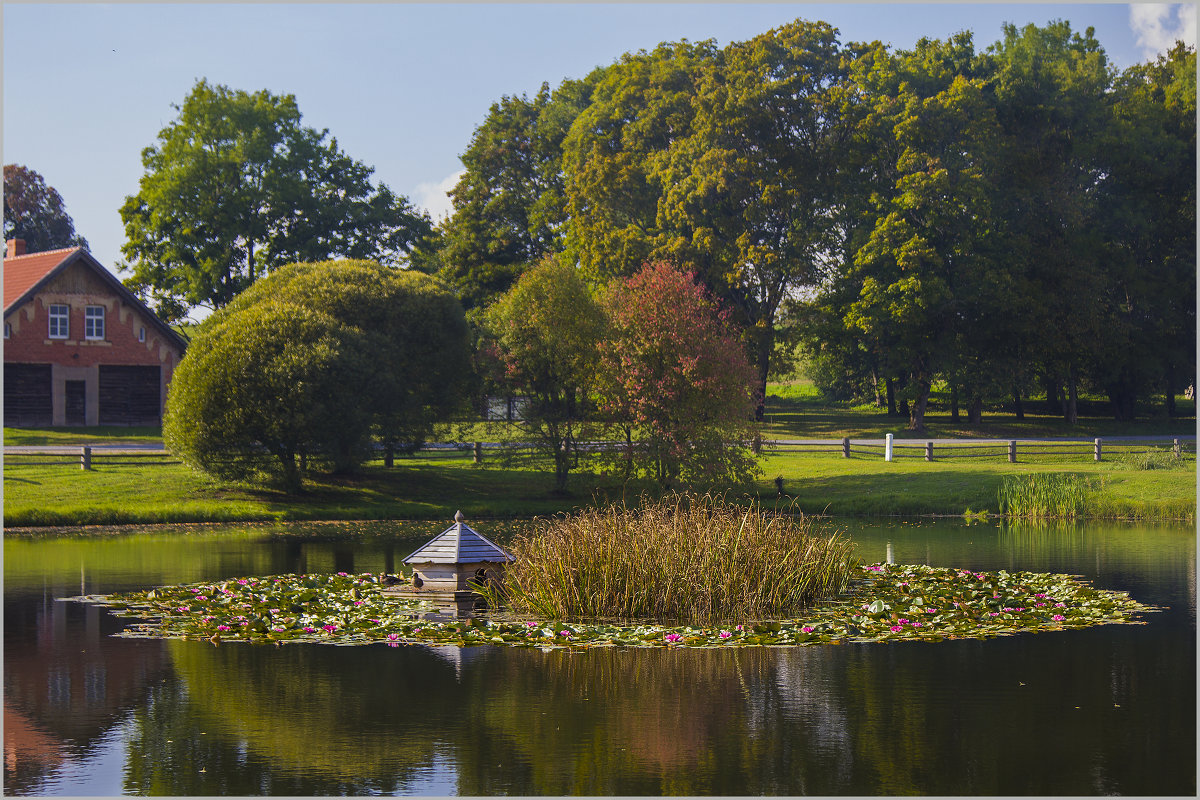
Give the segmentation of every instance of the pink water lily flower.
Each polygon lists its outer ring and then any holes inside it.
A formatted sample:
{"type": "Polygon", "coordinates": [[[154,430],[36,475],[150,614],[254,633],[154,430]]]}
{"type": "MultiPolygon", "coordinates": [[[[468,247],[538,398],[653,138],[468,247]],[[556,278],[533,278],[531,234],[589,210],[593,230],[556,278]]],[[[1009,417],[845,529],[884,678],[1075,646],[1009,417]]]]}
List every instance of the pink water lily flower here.
{"type": "Polygon", "coordinates": [[[902,626],[898,625],[894,626],[890,626],[890,631],[895,632],[899,632],[903,630],[902,626]]]}
{"type": "Polygon", "coordinates": [[[666,634],[666,641],[670,642],[674,642],[679,641],[683,637],[679,634],[676,633],[666,634]]]}
{"type": "Polygon", "coordinates": [[[814,630],[814,628],[810,626],[803,626],[801,630],[802,630],[803,633],[812,633],[814,630]]]}
{"type": "Polygon", "coordinates": [[[1057,615],[1053,615],[1052,619],[1055,621],[1064,621],[1065,617],[1063,615],[1055,614],[1057,615]]]}
{"type": "Polygon", "coordinates": [[[722,630],[719,635],[721,639],[726,639],[731,637],[732,633],[726,630],[722,630]]]}

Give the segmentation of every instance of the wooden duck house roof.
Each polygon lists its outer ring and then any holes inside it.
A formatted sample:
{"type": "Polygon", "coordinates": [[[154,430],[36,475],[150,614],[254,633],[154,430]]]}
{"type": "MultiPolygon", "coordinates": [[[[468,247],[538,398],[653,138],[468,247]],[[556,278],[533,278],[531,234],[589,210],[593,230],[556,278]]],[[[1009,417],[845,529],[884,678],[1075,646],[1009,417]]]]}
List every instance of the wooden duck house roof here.
{"type": "Polygon", "coordinates": [[[447,564],[462,564],[484,562],[502,563],[514,560],[512,556],[464,523],[461,511],[455,514],[455,523],[402,560],[404,564],[424,563],[447,564]]]}

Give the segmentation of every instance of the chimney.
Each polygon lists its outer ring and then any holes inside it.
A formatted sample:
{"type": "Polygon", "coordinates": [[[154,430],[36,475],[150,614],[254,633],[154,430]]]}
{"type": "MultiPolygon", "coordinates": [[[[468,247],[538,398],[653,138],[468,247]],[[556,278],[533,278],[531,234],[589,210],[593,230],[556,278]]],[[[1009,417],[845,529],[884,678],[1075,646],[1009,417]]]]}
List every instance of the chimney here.
{"type": "Polygon", "coordinates": [[[26,255],[26,241],[18,238],[7,240],[7,250],[5,258],[10,258],[26,255]]]}

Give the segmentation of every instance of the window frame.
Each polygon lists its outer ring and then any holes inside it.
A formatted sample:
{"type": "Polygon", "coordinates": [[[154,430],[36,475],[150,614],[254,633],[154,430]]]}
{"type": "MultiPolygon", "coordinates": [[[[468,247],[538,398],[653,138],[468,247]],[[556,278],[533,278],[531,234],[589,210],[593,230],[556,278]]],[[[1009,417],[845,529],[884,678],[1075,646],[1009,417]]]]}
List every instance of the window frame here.
{"type": "Polygon", "coordinates": [[[106,307],[102,305],[86,305],[84,316],[84,339],[91,341],[101,341],[105,339],[105,333],[106,307]]]}
{"type": "Polygon", "coordinates": [[[70,339],[70,305],[51,303],[48,307],[48,325],[47,334],[49,339],[70,339]]]}

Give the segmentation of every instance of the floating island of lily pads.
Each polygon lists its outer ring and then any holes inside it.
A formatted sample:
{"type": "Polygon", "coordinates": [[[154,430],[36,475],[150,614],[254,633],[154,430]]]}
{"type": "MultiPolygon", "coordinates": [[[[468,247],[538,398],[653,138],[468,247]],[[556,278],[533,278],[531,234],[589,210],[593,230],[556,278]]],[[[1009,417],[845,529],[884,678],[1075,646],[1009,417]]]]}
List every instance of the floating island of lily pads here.
{"type": "Polygon", "coordinates": [[[844,595],[810,608],[802,618],[744,622],[700,627],[657,624],[516,620],[501,614],[445,621],[430,620],[432,605],[420,600],[400,600],[383,596],[380,575],[348,573],[265,576],[172,586],[131,593],[82,598],[111,608],[119,615],[143,619],[118,635],[141,638],[168,638],[263,644],[319,643],[340,645],[385,644],[467,645],[482,644],[567,648],[616,647],[702,647],[785,646],[856,642],[967,639],[1081,628],[1104,624],[1142,624],[1139,615],[1158,610],[1131,599],[1127,593],[1096,589],[1075,576],[1025,572],[984,572],[917,565],[865,564],[844,595]]]}

